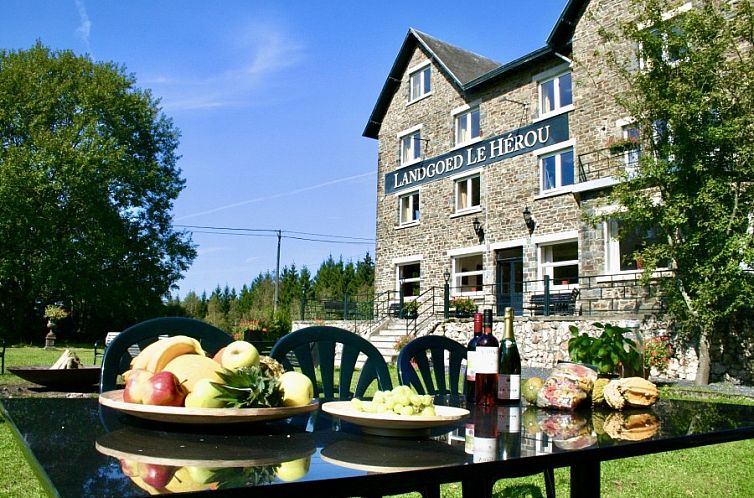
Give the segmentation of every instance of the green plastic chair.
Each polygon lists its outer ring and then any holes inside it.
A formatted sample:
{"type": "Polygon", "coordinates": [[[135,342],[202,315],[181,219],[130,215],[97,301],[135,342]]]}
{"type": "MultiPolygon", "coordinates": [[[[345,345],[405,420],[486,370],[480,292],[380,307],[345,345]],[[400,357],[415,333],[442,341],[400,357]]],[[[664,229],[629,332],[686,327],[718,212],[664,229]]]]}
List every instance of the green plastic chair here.
{"type": "Polygon", "coordinates": [[[280,362],[286,370],[294,370],[294,364],[313,381],[315,397],[323,397],[327,400],[337,399],[346,400],[354,397],[362,397],[369,386],[376,381],[380,390],[392,390],[392,383],[386,362],[375,346],[362,337],[347,330],[329,326],[312,326],[292,332],[282,337],[271,350],[270,356],[280,362]],[[356,373],[356,363],[360,353],[366,355],[366,360],[358,375],[358,379],[355,389],[351,391],[352,382],[356,373]],[[335,364],[336,344],[342,344],[341,362],[336,385],[336,368],[335,364]],[[318,380],[318,371],[321,384],[318,380]]]}
{"type": "Polygon", "coordinates": [[[462,361],[467,357],[467,350],[465,346],[444,336],[429,335],[413,339],[401,349],[397,359],[400,384],[412,386],[418,394],[430,394],[436,396],[450,396],[459,397],[465,393],[465,379],[461,374],[462,361]],[[445,357],[448,352],[448,365],[446,370],[445,363],[445,357]],[[416,362],[416,368],[412,363],[412,359],[416,362]]]}
{"type": "Polygon", "coordinates": [[[116,389],[118,375],[128,370],[131,359],[128,349],[134,345],[138,345],[142,349],[156,340],[162,335],[184,335],[192,337],[200,341],[202,347],[208,354],[214,353],[223,347],[233,342],[233,338],[225,332],[205,322],[189,318],[175,317],[163,317],[149,320],[136,324],[124,330],[115,337],[106,348],[103,356],[100,386],[100,393],[116,389]]]}

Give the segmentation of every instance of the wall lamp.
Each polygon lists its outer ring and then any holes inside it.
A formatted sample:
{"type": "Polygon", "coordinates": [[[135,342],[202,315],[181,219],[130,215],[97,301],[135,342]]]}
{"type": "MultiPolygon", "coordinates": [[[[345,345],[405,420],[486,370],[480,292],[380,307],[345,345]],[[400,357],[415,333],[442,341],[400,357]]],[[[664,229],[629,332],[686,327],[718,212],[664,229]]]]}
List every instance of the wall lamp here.
{"type": "Polygon", "coordinates": [[[476,216],[473,220],[473,227],[474,231],[479,239],[480,243],[484,238],[484,230],[481,223],[477,217],[476,216]]]}
{"type": "Polygon", "coordinates": [[[443,275],[445,283],[448,284],[450,280],[451,275],[449,271],[447,270],[446,270],[443,275]]]}
{"type": "Polygon", "coordinates": [[[534,230],[536,226],[536,222],[533,218],[530,210],[527,205],[522,212],[525,223],[531,235],[534,230]]]}

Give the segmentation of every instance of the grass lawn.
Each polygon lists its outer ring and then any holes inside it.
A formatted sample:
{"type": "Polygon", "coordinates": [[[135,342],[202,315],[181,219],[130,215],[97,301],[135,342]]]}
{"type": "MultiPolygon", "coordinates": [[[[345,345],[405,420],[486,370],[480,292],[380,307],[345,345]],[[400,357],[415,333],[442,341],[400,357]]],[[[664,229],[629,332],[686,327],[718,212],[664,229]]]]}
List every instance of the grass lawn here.
{"type": "MultiPolygon", "coordinates": [[[[743,441],[606,462],[602,463],[602,496],[606,498],[672,497],[754,497],[754,482],[751,478],[751,467],[754,462],[754,440],[743,441]]],[[[0,418],[0,496],[12,498],[33,498],[46,496],[22,453],[8,424],[0,418]]],[[[544,496],[544,482],[541,474],[525,478],[501,480],[495,486],[495,498],[540,498],[544,496]]],[[[26,347],[7,349],[6,366],[42,364],[52,364],[64,349],[51,350],[26,347]]],[[[570,475],[566,469],[555,469],[557,496],[568,496],[570,475]]],[[[461,497],[461,488],[458,483],[443,486],[442,497],[461,497]]],[[[92,363],[92,348],[72,348],[86,365],[92,363]]],[[[0,385],[18,383],[19,379],[11,374],[0,375],[0,385]]],[[[663,396],[673,396],[672,391],[665,390],[663,396]]],[[[403,495],[412,498],[419,494],[403,495]]]]}

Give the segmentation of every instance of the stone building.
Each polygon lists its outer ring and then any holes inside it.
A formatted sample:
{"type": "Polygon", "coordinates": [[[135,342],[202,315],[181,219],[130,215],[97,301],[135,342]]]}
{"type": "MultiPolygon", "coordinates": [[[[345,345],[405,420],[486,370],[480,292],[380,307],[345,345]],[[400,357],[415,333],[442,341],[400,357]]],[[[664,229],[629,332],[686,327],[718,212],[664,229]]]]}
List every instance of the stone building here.
{"type": "Polygon", "coordinates": [[[625,258],[652,234],[639,234],[632,240],[617,241],[615,223],[589,224],[583,218],[606,188],[628,177],[640,151],[629,146],[637,131],[613,99],[620,88],[596,48],[602,45],[597,28],[613,26],[627,12],[628,0],[569,0],[543,47],[507,63],[498,63],[412,29],[407,33],[363,133],[378,142],[376,293],[394,300],[401,289],[406,299],[424,301],[430,289],[443,289],[447,277],[452,297],[471,297],[479,306],[501,308],[512,305],[518,314],[525,314],[544,293],[577,299],[576,312],[603,310],[641,311],[648,303],[639,289],[627,294],[623,282],[636,282],[641,263],[625,258]],[[622,150],[610,144],[623,143],[622,150]]]}

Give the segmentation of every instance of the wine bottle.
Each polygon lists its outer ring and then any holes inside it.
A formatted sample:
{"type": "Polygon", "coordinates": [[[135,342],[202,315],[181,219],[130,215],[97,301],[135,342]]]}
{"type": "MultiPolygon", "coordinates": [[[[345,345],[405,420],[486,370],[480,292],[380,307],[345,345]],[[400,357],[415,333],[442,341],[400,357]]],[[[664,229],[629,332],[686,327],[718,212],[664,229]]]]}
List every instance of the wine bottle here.
{"type": "Polygon", "coordinates": [[[496,406],[498,374],[498,341],[492,334],[492,309],[485,309],[483,317],[483,333],[479,338],[476,344],[474,359],[475,371],[475,403],[478,405],[489,406],[496,406]]]}
{"type": "Polygon", "coordinates": [[[497,403],[502,404],[518,404],[520,401],[520,386],[521,362],[513,331],[513,309],[509,307],[505,309],[504,333],[499,348],[498,361],[497,390],[497,403]]]}
{"type": "Polygon", "coordinates": [[[467,405],[474,403],[475,397],[475,379],[476,375],[474,361],[475,351],[477,342],[482,333],[482,313],[474,313],[473,330],[473,338],[469,341],[467,349],[466,372],[466,387],[466,399],[467,405]]]}
{"type": "Polygon", "coordinates": [[[521,435],[520,431],[521,425],[520,421],[521,411],[520,406],[512,405],[507,406],[497,406],[497,427],[498,431],[497,454],[497,460],[504,460],[521,456],[521,435]]]}
{"type": "Polygon", "coordinates": [[[474,428],[472,450],[472,463],[480,463],[494,461],[498,452],[497,445],[497,418],[494,406],[485,405],[485,406],[478,405],[473,408],[474,428]]]}

